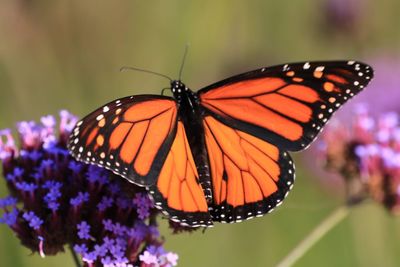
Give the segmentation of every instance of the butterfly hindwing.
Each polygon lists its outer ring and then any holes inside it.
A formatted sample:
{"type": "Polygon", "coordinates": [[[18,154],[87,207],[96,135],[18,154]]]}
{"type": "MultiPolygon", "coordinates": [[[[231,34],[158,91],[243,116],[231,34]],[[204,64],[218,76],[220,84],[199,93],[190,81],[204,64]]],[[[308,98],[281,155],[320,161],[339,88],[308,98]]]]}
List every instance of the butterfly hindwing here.
{"type": "Polygon", "coordinates": [[[177,104],[172,98],[160,96],[138,95],[115,100],[96,110],[77,123],[70,137],[68,147],[74,157],[79,160],[89,163],[100,165],[139,185],[146,186],[154,184],[170,148],[176,131],[177,115],[177,104]]]}
{"type": "Polygon", "coordinates": [[[226,124],[277,145],[281,148],[291,151],[296,151],[304,149],[313,141],[334,112],[348,100],[361,91],[369,82],[373,76],[372,69],[367,65],[359,62],[349,61],[333,61],[329,62],[310,62],[282,65],[268,68],[264,68],[232,77],[207,87],[198,92],[201,104],[207,112],[226,124]]]}
{"type": "Polygon", "coordinates": [[[178,121],[176,136],[159,175],[157,182],[148,189],[156,206],[166,214],[174,221],[178,222],[183,225],[195,227],[202,226],[212,226],[212,221],[208,211],[208,207],[204,193],[199,181],[199,176],[197,170],[187,138],[184,126],[182,122],[178,121]]]}
{"type": "Polygon", "coordinates": [[[213,204],[210,210],[211,215],[214,221],[227,222],[239,222],[254,217],[263,215],[268,212],[272,211],[274,207],[280,204],[286,196],[293,185],[294,179],[294,165],[288,153],[281,150],[276,146],[272,144],[239,130],[227,126],[211,116],[206,116],[203,121],[205,129],[205,135],[209,158],[213,189],[213,204]]]}

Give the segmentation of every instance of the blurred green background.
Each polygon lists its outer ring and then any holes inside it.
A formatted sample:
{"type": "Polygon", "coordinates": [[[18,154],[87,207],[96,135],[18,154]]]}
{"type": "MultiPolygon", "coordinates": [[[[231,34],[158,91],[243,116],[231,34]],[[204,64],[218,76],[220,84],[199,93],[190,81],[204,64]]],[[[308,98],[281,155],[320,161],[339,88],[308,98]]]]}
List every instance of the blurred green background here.
{"type": "MultiPolygon", "coordinates": [[[[65,108],[80,116],[113,99],[132,94],[157,93],[169,84],[164,79],[139,72],[118,72],[121,66],[128,65],[151,69],[177,78],[185,45],[189,42],[190,48],[183,74],[183,81],[194,90],[235,74],[264,66],[295,61],[325,59],[356,59],[368,62],[382,56],[392,58],[400,56],[400,2],[396,0],[368,1],[359,0],[251,1],[192,1],[78,0],[60,1],[1,0],[0,6],[0,128],[12,127],[17,120],[37,119],[42,115],[53,113],[65,108]]],[[[317,177],[304,162],[309,154],[302,153],[295,156],[298,172],[296,185],[283,206],[269,216],[233,225],[218,225],[208,231],[172,236],[166,226],[162,226],[167,248],[180,254],[179,266],[274,266],[327,215],[344,201],[341,183],[321,183],[321,177],[317,177]]],[[[400,219],[391,216],[377,204],[368,203],[352,210],[351,215],[329,233],[295,265],[297,266],[400,266],[400,219]]],[[[69,253],[43,259],[22,247],[7,226],[0,225],[0,266],[74,266],[69,253]]],[[[6,194],[3,181],[0,182],[0,192],[2,196],[6,194]]]]}

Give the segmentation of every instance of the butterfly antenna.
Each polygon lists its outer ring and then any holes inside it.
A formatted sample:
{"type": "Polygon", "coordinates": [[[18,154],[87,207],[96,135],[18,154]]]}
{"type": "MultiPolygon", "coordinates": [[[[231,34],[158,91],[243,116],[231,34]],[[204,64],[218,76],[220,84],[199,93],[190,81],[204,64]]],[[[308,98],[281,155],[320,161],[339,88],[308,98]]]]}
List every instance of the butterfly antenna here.
{"type": "Polygon", "coordinates": [[[163,88],[161,92],[161,95],[164,95],[164,92],[167,90],[171,90],[171,88],[169,87],[165,88],[163,88]]]}
{"type": "Polygon", "coordinates": [[[188,51],[189,45],[190,44],[186,44],[185,49],[184,55],[182,61],[179,73],[179,80],[181,80],[181,78],[183,70],[184,65],[188,51]]]}
{"type": "Polygon", "coordinates": [[[167,78],[171,83],[173,79],[168,76],[163,74],[148,70],[144,69],[142,69],[134,67],[124,66],[125,67],[121,67],[120,70],[121,72],[125,71],[130,70],[138,71],[152,74],[162,77],[167,78]]]}

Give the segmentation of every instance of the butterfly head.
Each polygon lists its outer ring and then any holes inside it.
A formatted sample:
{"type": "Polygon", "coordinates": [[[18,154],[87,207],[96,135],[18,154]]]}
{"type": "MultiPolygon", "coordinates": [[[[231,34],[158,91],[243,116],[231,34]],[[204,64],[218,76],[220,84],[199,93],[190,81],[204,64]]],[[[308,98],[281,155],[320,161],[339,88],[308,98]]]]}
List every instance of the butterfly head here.
{"type": "Polygon", "coordinates": [[[189,91],[191,90],[184,84],[179,80],[173,80],[171,83],[171,90],[175,98],[178,99],[184,94],[189,91]]]}

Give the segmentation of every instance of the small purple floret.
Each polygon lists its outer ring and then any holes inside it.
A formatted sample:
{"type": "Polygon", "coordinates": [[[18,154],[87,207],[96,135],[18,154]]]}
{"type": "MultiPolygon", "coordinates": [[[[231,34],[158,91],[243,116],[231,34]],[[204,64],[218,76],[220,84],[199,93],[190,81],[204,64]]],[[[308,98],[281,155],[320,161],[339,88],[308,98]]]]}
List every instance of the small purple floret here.
{"type": "Polygon", "coordinates": [[[87,253],[88,249],[86,245],[87,244],[82,244],[78,245],[78,244],[73,247],[76,253],[82,254],[87,253]]]}
{"type": "Polygon", "coordinates": [[[17,188],[18,189],[25,192],[31,192],[35,191],[38,187],[37,185],[33,183],[21,182],[17,182],[15,185],[17,188]]]}
{"type": "Polygon", "coordinates": [[[43,223],[43,220],[36,216],[34,212],[30,211],[31,212],[25,212],[22,217],[27,221],[28,221],[30,228],[31,226],[34,230],[38,230],[43,223]]]}
{"type": "Polygon", "coordinates": [[[70,170],[71,170],[75,173],[77,173],[81,172],[81,169],[82,171],[84,165],[81,163],[75,161],[71,161],[68,166],[70,170]]]}
{"type": "Polygon", "coordinates": [[[8,197],[0,199],[0,208],[6,208],[10,206],[15,206],[17,202],[17,199],[13,197],[9,196],[8,197]]]}
{"type": "Polygon", "coordinates": [[[114,202],[113,198],[111,197],[103,196],[102,200],[100,202],[97,206],[100,211],[103,211],[107,209],[108,208],[112,207],[112,206],[114,202]]]}
{"type": "Polygon", "coordinates": [[[71,205],[76,207],[77,206],[81,205],[83,203],[88,201],[89,199],[89,193],[87,192],[80,192],[79,191],[78,196],[74,197],[76,198],[71,198],[70,203],[71,205]]]}
{"type": "Polygon", "coordinates": [[[19,213],[17,209],[13,209],[12,211],[4,213],[2,218],[0,218],[0,223],[3,224],[7,224],[8,226],[12,226],[16,224],[18,215],[19,213]]]}
{"type": "Polygon", "coordinates": [[[90,225],[85,221],[80,222],[82,223],[77,224],[78,232],[78,237],[85,240],[93,238],[90,235],[90,225]]]}
{"type": "Polygon", "coordinates": [[[136,206],[139,218],[141,219],[145,219],[149,217],[150,213],[150,209],[153,207],[153,203],[146,193],[138,193],[133,200],[133,202],[136,206]]]}

